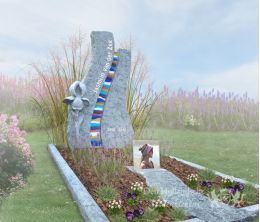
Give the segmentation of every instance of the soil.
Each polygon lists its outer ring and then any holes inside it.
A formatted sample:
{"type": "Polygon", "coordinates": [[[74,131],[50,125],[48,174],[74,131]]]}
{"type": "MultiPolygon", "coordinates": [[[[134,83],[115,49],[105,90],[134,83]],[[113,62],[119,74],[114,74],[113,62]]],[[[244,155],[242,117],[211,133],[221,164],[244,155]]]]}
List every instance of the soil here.
{"type": "Polygon", "coordinates": [[[199,172],[200,171],[192,167],[187,165],[180,162],[175,159],[171,159],[170,157],[163,157],[161,163],[161,167],[166,169],[171,172],[178,177],[184,182],[186,183],[187,181],[187,176],[191,174],[198,174],[199,172]]]}
{"type": "MultiPolygon", "coordinates": [[[[181,162],[175,159],[173,159],[169,157],[163,157],[162,161],[161,162],[161,167],[166,169],[174,174],[178,177],[186,184],[187,184],[187,179],[188,175],[193,174],[199,174],[199,170],[181,162]]],[[[216,185],[220,185],[221,183],[222,177],[218,176],[217,176],[214,183],[216,185]]]]}
{"type": "MultiPolygon", "coordinates": [[[[63,157],[80,180],[86,188],[90,193],[100,207],[107,215],[108,212],[107,203],[101,200],[98,196],[96,192],[97,187],[105,184],[94,174],[90,168],[83,168],[85,169],[80,168],[78,164],[75,164],[74,159],[73,161],[72,155],[69,149],[60,147],[58,149],[63,157]]],[[[131,171],[126,168],[125,173],[119,177],[115,179],[110,180],[109,182],[116,190],[120,194],[120,198],[122,201],[122,206],[124,213],[135,210],[135,208],[128,205],[124,196],[124,193],[129,191],[130,187],[131,187],[131,183],[136,182],[143,182],[144,188],[148,187],[144,178],[140,175],[131,171]]],[[[156,222],[170,222],[173,220],[165,212],[156,222]]],[[[139,206],[139,208],[145,209],[152,205],[150,202],[145,200],[141,200],[139,206]]],[[[121,157],[119,158],[125,158],[126,162],[131,164],[131,160],[126,157],[124,153],[119,150],[116,150],[115,154],[121,157]]],[[[103,150],[104,154],[109,155],[107,150],[103,150]]],[[[169,205],[167,205],[167,208],[173,208],[169,205]]]]}

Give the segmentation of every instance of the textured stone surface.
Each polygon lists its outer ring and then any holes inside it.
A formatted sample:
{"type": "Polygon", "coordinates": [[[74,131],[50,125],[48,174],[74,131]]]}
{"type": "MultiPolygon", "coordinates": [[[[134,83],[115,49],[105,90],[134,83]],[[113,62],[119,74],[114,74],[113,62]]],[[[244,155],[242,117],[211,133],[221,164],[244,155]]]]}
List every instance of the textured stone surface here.
{"type": "Polygon", "coordinates": [[[158,190],[161,194],[162,198],[174,207],[178,207],[183,209],[187,214],[193,216],[197,218],[205,221],[216,222],[247,221],[251,219],[256,216],[254,212],[249,212],[242,209],[238,209],[222,203],[211,200],[207,197],[199,193],[194,191],[186,186],[180,179],[170,172],[164,169],[153,169],[137,170],[132,167],[128,168],[144,176],[148,185],[158,190]]]}
{"type": "Polygon", "coordinates": [[[104,114],[102,122],[101,134],[104,147],[123,147],[131,143],[130,137],[132,140],[134,132],[132,128],[130,119],[128,115],[126,103],[127,89],[127,84],[129,79],[129,75],[131,66],[131,55],[129,51],[123,49],[119,49],[118,54],[119,52],[119,61],[117,71],[115,76],[105,105],[104,114]]]}
{"type": "Polygon", "coordinates": [[[62,176],[66,184],[78,206],[83,217],[85,221],[90,222],[109,222],[109,221],[103,212],[99,207],[95,201],[71,169],[53,144],[49,144],[48,149],[62,176]]]}
{"type": "MultiPolygon", "coordinates": [[[[69,102],[70,98],[69,96],[67,100],[69,105],[68,112],[69,112],[68,119],[68,127],[67,131],[69,144],[72,149],[79,148],[86,148],[91,146],[90,139],[90,122],[99,92],[105,79],[111,64],[114,51],[114,41],[113,34],[109,32],[105,32],[91,32],[92,59],[87,73],[82,82],[85,86],[86,90],[82,96],[80,91],[76,96],[77,98],[88,99],[88,103],[84,103],[84,107],[80,110],[75,110],[69,102]]],[[[129,51],[120,49],[119,52],[119,61],[116,73],[109,92],[108,95],[104,110],[103,118],[101,122],[101,136],[104,147],[111,148],[115,145],[120,148],[127,144],[130,144],[133,136],[133,130],[126,108],[126,88],[130,74],[131,56],[129,51]]]]}
{"type": "Polygon", "coordinates": [[[197,218],[191,218],[193,219],[189,219],[182,222],[204,222],[204,221],[197,218]]]}

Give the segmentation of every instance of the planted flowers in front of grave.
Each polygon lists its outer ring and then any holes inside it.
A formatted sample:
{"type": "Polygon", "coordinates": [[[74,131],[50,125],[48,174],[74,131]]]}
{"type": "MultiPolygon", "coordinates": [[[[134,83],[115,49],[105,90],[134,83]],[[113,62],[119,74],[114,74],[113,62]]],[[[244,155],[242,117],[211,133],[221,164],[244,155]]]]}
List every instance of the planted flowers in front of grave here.
{"type": "Polygon", "coordinates": [[[230,177],[222,178],[220,182],[216,182],[216,176],[212,174],[209,170],[201,171],[200,175],[196,174],[192,174],[188,175],[187,180],[187,184],[190,188],[202,193],[207,196],[215,200],[217,200],[236,207],[243,207],[256,202],[258,198],[256,189],[252,185],[248,184],[243,184],[235,181],[230,177]]]}
{"type": "MultiPolygon", "coordinates": [[[[161,219],[164,221],[169,222],[175,220],[177,220],[180,213],[176,214],[174,212],[181,211],[182,218],[187,218],[182,210],[178,209],[177,210],[173,209],[162,200],[157,192],[153,189],[145,188],[143,182],[136,182],[131,184],[130,191],[124,192],[120,195],[113,195],[114,199],[106,202],[107,212],[111,221],[155,221],[161,219]],[[116,198],[116,196],[120,196],[120,198],[116,198]]],[[[104,197],[100,192],[99,191],[99,195],[104,197]]],[[[102,190],[99,187],[98,190],[102,190]]],[[[107,199],[107,194],[105,197],[107,199]]]]}
{"type": "Polygon", "coordinates": [[[212,191],[213,187],[213,183],[210,181],[201,181],[200,183],[200,187],[202,191],[202,193],[206,194],[206,195],[212,191]]]}
{"type": "Polygon", "coordinates": [[[125,217],[126,215],[127,220],[132,221],[130,220],[134,220],[136,218],[140,218],[144,214],[144,210],[141,206],[141,203],[145,200],[143,199],[144,195],[144,191],[145,191],[143,182],[134,182],[136,183],[132,183],[130,188],[130,192],[128,192],[124,193],[124,197],[126,201],[127,204],[132,207],[132,209],[126,212],[125,217]]]}
{"type": "Polygon", "coordinates": [[[189,176],[188,174],[187,180],[187,184],[190,188],[195,189],[197,188],[198,184],[198,175],[196,174],[190,174],[189,176]]]}
{"type": "Polygon", "coordinates": [[[166,202],[160,199],[156,199],[158,200],[152,200],[152,208],[153,208],[159,212],[162,213],[164,213],[166,209],[166,202]]]}
{"type": "Polygon", "coordinates": [[[187,178],[187,185],[192,189],[202,192],[202,193],[207,195],[212,189],[213,184],[212,181],[208,180],[204,180],[200,178],[198,174],[189,174],[187,178]]]}
{"type": "Polygon", "coordinates": [[[132,183],[131,190],[133,192],[137,195],[142,195],[144,191],[144,189],[143,182],[134,182],[136,183],[132,183]]]}
{"type": "Polygon", "coordinates": [[[237,207],[243,207],[256,201],[257,201],[257,194],[256,190],[253,186],[249,184],[245,184],[234,181],[232,177],[225,177],[227,178],[222,178],[220,188],[212,190],[210,194],[207,196],[209,196],[213,199],[224,202],[224,203],[237,207]]]}
{"type": "Polygon", "coordinates": [[[121,200],[116,200],[114,199],[113,201],[109,201],[108,204],[108,212],[111,216],[112,215],[118,214],[122,212],[122,207],[121,203],[122,204],[121,200]]]}

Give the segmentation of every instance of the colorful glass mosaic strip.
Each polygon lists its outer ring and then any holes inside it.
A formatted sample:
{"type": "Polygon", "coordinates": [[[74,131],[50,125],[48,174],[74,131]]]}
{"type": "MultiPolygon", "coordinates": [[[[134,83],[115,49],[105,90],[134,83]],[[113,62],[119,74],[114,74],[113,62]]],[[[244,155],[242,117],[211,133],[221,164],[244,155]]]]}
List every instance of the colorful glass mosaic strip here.
{"type": "Polygon", "coordinates": [[[92,119],[90,123],[90,135],[91,145],[94,147],[98,147],[102,146],[101,131],[101,123],[103,115],[104,107],[107,98],[115,73],[118,62],[118,54],[116,51],[113,56],[113,60],[110,68],[106,78],[103,84],[98,97],[96,103],[92,116],[92,119]]]}

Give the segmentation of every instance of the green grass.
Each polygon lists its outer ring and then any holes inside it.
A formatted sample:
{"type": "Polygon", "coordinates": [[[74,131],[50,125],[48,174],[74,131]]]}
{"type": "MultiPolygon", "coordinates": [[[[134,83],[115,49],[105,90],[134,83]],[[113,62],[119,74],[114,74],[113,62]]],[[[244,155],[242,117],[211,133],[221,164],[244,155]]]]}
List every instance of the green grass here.
{"type": "Polygon", "coordinates": [[[159,128],[155,129],[149,129],[144,132],[143,138],[150,139],[152,138],[159,139],[161,144],[161,152],[167,153],[201,165],[236,177],[243,178],[249,181],[258,183],[258,155],[259,157],[258,149],[259,145],[258,140],[259,136],[259,132],[205,132],[186,130],[182,130],[162,129],[159,128]],[[170,149],[166,151],[164,151],[162,149],[170,149]]]}
{"type": "Polygon", "coordinates": [[[44,222],[48,221],[57,222],[79,222],[83,221],[77,208],[63,182],[63,180],[60,176],[46,148],[48,141],[46,134],[42,131],[31,133],[27,136],[27,140],[30,144],[35,158],[35,164],[34,171],[30,177],[29,177],[27,186],[7,198],[0,207],[0,222],[44,222]]]}
{"type": "Polygon", "coordinates": [[[26,131],[27,132],[33,132],[41,130],[44,130],[45,128],[42,118],[38,115],[34,115],[30,113],[28,114],[24,114],[19,116],[19,128],[26,131]]]}
{"type": "Polygon", "coordinates": [[[178,208],[176,208],[170,212],[170,215],[173,220],[174,218],[174,221],[182,221],[186,219],[187,217],[185,213],[182,209],[178,208]]]}
{"type": "Polygon", "coordinates": [[[103,185],[105,186],[101,186],[97,188],[96,192],[98,196],[101,200],[106,201],[106,202],[111,201],[115,199],[117,194],[116,190],[111,186],[109,185],[103,185]]]}
{"type": "Polygon", "coordinates": [[[207,181],[212,181],[214,180],[216,176],[213,170],[205,168],[207,169],[203,170],[200,170],[199,175],[200,180],[207,181]]]}

